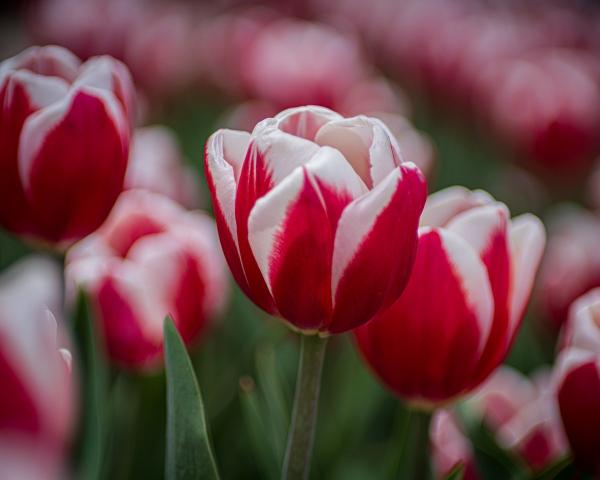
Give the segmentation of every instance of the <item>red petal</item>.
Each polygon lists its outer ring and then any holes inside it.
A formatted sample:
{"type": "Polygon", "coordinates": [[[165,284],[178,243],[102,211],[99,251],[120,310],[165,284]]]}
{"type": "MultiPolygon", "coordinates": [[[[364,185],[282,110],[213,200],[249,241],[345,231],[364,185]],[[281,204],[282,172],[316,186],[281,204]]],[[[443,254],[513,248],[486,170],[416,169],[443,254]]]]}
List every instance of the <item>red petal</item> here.
{"type": "Polygon", "coordinates": [[[333,285],[335,289],[334,315],[328,330],[335,333],[349,330],[367,321],[381,309],[387,307],[398,298],[405,286],[413,263],[417,240],[418,221],[425,201],[426,193],[425,181],[418,169],[403,164],[368,194],[350,204],[343,213],[336,234],[333,268],[333,285]]]}
{"type": "MultiPolygon", "coordinates": [[[[458,266],[450,259],[447,243],[449,239],[455,243],[454,250],[469,249],[468,245],[458,236],[448,237],[447,233],[432,230],[420,235],[415,263],[408,285],[399,300],[368,323],[356,330],[358,344],[369,364],[386,385],[401,396],[418,401],[439,402],[449,399],[465,390],[478,360],[482,341],[479,314],[466,293],[469,287],[483,279],[481,287],[485,289],[485,269],[472,250],[460,267],[473,272],[470,284],[457,271],[458,266]],[[471,262],[469,266],[464,265],[465,260],[471,262]]],[[[491,302],[491,292],[488,298],[482,298],[483,302],[491,302]]],[[[487,312],[491,317],[491,304],[487,312]]]]}
{"type": "Polygon", "coordinates": [[[124,117],[115,118],[122,110],[111,110],[107,103],[108,98],[78,91],[66,108],[61,105],[49,107],[30,117],[24,127],[20,145],[20,172],[29,200],[39,219],[43,219],[43,236],[49,241],[68,241],[80,238],[95,230],[105,219],[122,188],[127,163],[128,139],[123,132],[124,117]],[[66,110],[61,117],[61,110],[66,110]]]}

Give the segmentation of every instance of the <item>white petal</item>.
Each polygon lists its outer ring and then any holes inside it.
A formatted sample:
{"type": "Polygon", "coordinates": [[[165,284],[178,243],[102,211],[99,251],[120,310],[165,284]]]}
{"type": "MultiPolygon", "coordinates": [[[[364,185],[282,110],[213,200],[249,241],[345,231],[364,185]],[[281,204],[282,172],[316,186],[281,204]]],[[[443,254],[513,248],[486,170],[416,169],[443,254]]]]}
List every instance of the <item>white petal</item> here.
{"type": "Polygon", "coordinates": [[[491,196],[482,190],[471,191],[461,186],[453,186],[429,195],[422,214],[420,223],[422,226],[439,227],[445,226],[454,216],[461,212],[474,207],[490,204],[495,202],[491,196]]]}
{"type": "Polygon", "coordinates": [[[515,330],[523,314],[532,289],[535,277],[544,249],[546,237],[543,224],[538,218],[530,214],[525,214],[513,219],[509,228],[509,232],[511,259],[511,288],[509,293],[510,319],[510,332],[515,330]]]}

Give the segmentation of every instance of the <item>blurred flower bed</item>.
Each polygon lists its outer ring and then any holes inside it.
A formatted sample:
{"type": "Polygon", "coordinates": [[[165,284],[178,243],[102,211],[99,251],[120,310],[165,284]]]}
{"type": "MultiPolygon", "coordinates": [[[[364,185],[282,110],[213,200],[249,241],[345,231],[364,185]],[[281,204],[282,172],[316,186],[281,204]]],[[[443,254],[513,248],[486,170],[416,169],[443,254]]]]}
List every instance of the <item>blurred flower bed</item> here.
{"type": "MultiPolygon", "coordinates": [[[[513,264],[512,278],[485,276],[486,292],[496,303],[486,327],[499,341],[486,343],[482,317],[460,317],[451,333],[435,326],[445,287],[431,288],[445,273],[427,274],[427,263],[438,250],[421,251],[401,301],[352,333],[331,336],[323,373],[312,473],[314,479],[410,478],[402,466],[409,461],[415,422],[405,400],[430,400],[440,406],[429,427],[432,478],[448,478],[460,465],[462,478],[593,478],[600,473],[600,272],[600,8],[594,2],[435,0],[317,0],[270,2],[176,2],[141,0],[44,0],[6,9],[0,72],[0,264],[0,371],[15,398],[0,402],[0,478],[62,478],[71,470],[76,478],[164,478],[166,408],[162,320],[170,312],[190,354],[204,400],[206,418],[221,478],[279,478],[290,420],[299,350],[297,338],[285,325],[254,305],[270,311],[251,284],[243,292],[228,275],[212,219],[221,206],[206,164],[217,141],[234,150],[227,136],[206,142],[220,128],[253,131],[255,125],[285,109],[306,105],[326,107],[346,118],[366,114],[374,132],[383,121],[388,150],[399,144],[401,156],[422,170],[430,196],[419,225],[457,231],[468,240],[471,231],[451,225],[454,217],[481,206],[498,208],[506,233],[502,241],[511,245],[510,231],[539,216],[547,233],[546,251],[528,245],[521,270],[521,250],[515,247],[495,262],[513,264]],[[98,366],[90,367],[81,333],[69,334],[82,308],[78,289],[85,290],[97,324],[98,366]],[[105,114],[90,128],[73,113],[71,122],[57,122],[55,111],[70,111],[79,101],[88,112],[101,105],[105,114]],[[90,410],[99,418],[101,435],[89,434],[90,410]],[[15,331],[9,321],[18,315],[31,324],[15,331]],[[90,404],[90,388],[102,388],[102,402],[90,404]],[[406,320],[399,329],[386,327],[397,316],[406,320]],[[453,212],[441,219],[440,203],[453,212]],[[47,363],[42,375],[34,365],[47,363]]],[[[334,136],[319,141],[344,153],[356,151],[362,135],[334,136]]],[[[292,127],[298,140],[317,140],[307,116],[292,127]]],[[[330,319],[324,332],[348,331],[330,319]]],[[[376,181],[358,172],[370,190],[376,181]]],[[[235,247],[244,264],[244,245],[235,247]]],[[[397,242],[398,254],[409,247],[397,242]]]]}

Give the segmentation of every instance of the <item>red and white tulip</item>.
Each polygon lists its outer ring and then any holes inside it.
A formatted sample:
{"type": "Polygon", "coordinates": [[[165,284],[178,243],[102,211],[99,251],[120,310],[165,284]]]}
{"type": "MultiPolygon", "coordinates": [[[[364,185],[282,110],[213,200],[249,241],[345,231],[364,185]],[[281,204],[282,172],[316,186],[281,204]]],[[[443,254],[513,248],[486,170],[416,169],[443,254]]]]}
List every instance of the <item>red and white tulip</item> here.
{"type": "Polygon", "coordinates": [[[558,358],[555,373],[556,389],[563,425],[576,462],[600,476],[600,459],[598,455],[600,448],[600,289],[595,289],[579,298],[572,306],[569,319],[563,334],[563,348],[558,358]]]}
{"type": "Polygon", "coordinates": [[[545,243],[545,234],[541,221],[532,215],[523,215],[511,220],[507,207],[480,190],[472,192],[460,187],[452,187],[429,196],[423,212],[415,264],[406,289],[393,305],[356,331],[358,345],[365,359],[377,375],[392,391],[414,403],[432,406],[447,402],[470,391],[481,383],[505,357],[514,339],[524,313],[545,243]]]}
{"type": "Polygon", "coordinates": [[[99,330],[103,337],[110,357],[118,364],[135,369],[152,369],[160,363],[163,345],[162,325],[166,315],[170,314],[184,341],[188,344],[196,339],[224,303],[227,287],[224,266],[212,220],[203,213],[185,211],[173,201],[161,195],[141,190],[130,190],[121,195],[109,217],[99,230],[72,247],[67,253],[66,270],[69,297],[73,297],[75,288],[81,288],[88,293],[98,318],[99,330]]]}
{"type": "Polygon", "coordinates": [[[568,454],[568,444],[564,433],[552,384],[550,372],[543,370],[536,373],[531,380],[509,367],[501,367],[482,385],[468,402],[475,412],[482,416],[485,423],[494,433],[499,444],[505,448],[515,451],[533,470],[540,471],[552,465],[568,454]]]}
{"type": "Polygon", "coordinates": [[[197,208],[200,203],[200,193],[195,172],[190,168],[186,166],[174,133],[166,127],[160,126],[150,126],[136,129],[132,138],[131,151],[125,179],[125,189],[142,189],[165,195],[187,208],[197,208]]]}
{"type": "Polygon", "coordinates": [[[0,398],[0,478],[63,478],[64,458],[72,432],[75,415],[75,395],[71,374],[71,356],[68,350],[64,349],[65,341],[61,326],[56,320],[50,309],[58,314],[60,310],[62,288],[59,269],[49,260],[37,256],[22,261],[9,269],[0,279],[0,378],[2,382],[2,394],[0,398]],[[44,475],[35,477],[34,472],[44,475]]]}
{"type": "Polygon", "coordinates": [[[205,170],[212,197],[221,243],[233,275],[244,292],[259,306],[269,313],[282,317],[295,328],[306,333],[338,333],[357,327],[397,299],[407,282],[414,258],[418,220],[425,200],[426,188],[422,174],[412,163],[403,161],[396,141],[380,120],[362,116],[346,119],[331,110],[319,107],[302,107],[287,110],[258,124],[252,133],[220,129],[207,141],[205,170]]]}
{"type": "Polygon", "coordinates": [[[90,233],[102,223],[122,189],[127,162],[133,94],[134,90],[126,66],[110,57],[95,57],[83,64],[70,52],[60,47],[49,46],[30,48],[0,64],[0,225],[16,233],[52,244],[61,248],[90,233]]]}

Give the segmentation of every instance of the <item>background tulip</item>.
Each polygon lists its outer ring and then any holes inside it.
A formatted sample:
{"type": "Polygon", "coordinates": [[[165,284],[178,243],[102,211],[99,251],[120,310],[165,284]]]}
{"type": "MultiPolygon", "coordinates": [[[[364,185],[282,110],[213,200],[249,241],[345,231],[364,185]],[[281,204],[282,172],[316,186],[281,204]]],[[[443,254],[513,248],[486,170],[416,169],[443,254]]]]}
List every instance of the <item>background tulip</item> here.
{"type": "Polygon", "coordinates": [[[188,343],[196,339],[222,305],[226,294],[226,280],[222,258],[219,251],[213,222],[202,213],[185,211],[167,197],[141,190],[132,190],[122,193],[110,215],[100,229],[74,246],[67,252],[66,271],[70,299],[74,296],[75,288],[83,288],[89,295],[98,316],[99,331],[103,336],[110,357],[119,364],[134,368],[151,369],[160,361],[163,339],[162,335],[163,319],[170,313],[183,339],[188,343]]]}
{"type": "Polygon", "coordinates": [[[200,193],[195,172],[190,167],[186,166],[176,138],[171,130],[162,126],[150,126],[136,129],[133,136],[130,157],[125,179],[125,189],[142,189],[165,195],[187,208],[197,208],[200,203],[200,193]]]}
{"type": "Polygon", "coordinates": [[[129,119],[132,114],[133,87],[126,66],[109,57],[96,57],[83,64],[70,52],[60,47],[32,47],[0,64],[0,221],[0,225],[14,232],[62,247],[88,234],[101,224],[122,188],[127,162],[129,139],[129,119]]]}
{"type": "Polygon", "coordinates": [[[258,124],[252,133],[224,130],[217,131],[207,142],[205,170],[211,192],[222,246],[234,276],[244,292],[258,305],[269,313],[281,316],[297,329],[307,332],[338,333],[356,327],[396,299],[405,285],[413,262],[418,218],[425,199],[425,182],[419,170],[411,163],[403,163],[398,145],[381,121],[366,117],[343,118],[330,110],[318,107],[302,107],[287,110],[258,124]]]}
{"type": "Polygon", "coordinates": [[[71,374],[71,356],[68,350],[60,347],[66,342],[60,326],[48,308],[60,313],[61,293],[60,275],[57,267],[50,261],[39,257],[31,257],[11,267],[0,279],[0,377],[2,385],[2,394],[0,400],[0,477],[5,478],[36,478],[33,473],[42,474],[44,479],[63,478],[58,475],[65,466],[63,456],[71,436],[75,411],[71,374]]]}
{"type": "Polygon", "coordinates": [[[542,223],[533,215],[524,215],[511,220],[505,205],[495,201],[485,192],[454,187],[433,194],[428,198],[422,217],[415,265],[404,294],[389,308],[377,315],[371,322],[356,330],[358,345],[366,361],[381,380],[397,394],[413,402],[429,405],[443,403],[469,391],[482,382],[505,357],[521,322],[544,245],[545,237],[542,223]]]}
{"type": "Polygon", "coordinates": [[[474,480],[481,477],[477,471],[472,445],[469,439],[461,429],[457,420],[452,411],[448,410],[441,410],[434,415],[432,420],[430,432],[430,440],[432,448],[432,463],[435,474],[435,478],[445,478],[456,468],[462,467],[463,475],[463,480],[474,480]]]}
{"type": "Polygon", "coordinates": [[[546,316],[551,329],[557,333],[567,318],[569,309],[574,300],[589,290],[600,285],[600,251],[598,247],[598,238],[600,238],[600,218],[591,212],[572,206],[563,206],[556,210],[549,220],[549,241],[540,270],[539,285],[537,292],[537,298],[546,316]]]}
{"type": "Polygon", "coordinates": [[[502,367],[497,370],[475,393],[468,401],[468,405],[477,413],[482,416],[485,423],[494,433],[499,444],[516,453],[534,470],[542,471],[568,455],[568,445],[564,434],[549,370],[537,371],[530,380],[518,372],[508,367],[502,367]]]}
{"type": "Polygon", "coordinates": [[[600,474],[600,461],[598,454],[600,447],[600,289],[595,289],[578,299],[571,308],[568,322],[563,335],[563,348],[558,358],[555,373],[556,388],[561,415],[566,434],[577,462],[597,475],[600,474]]]}

